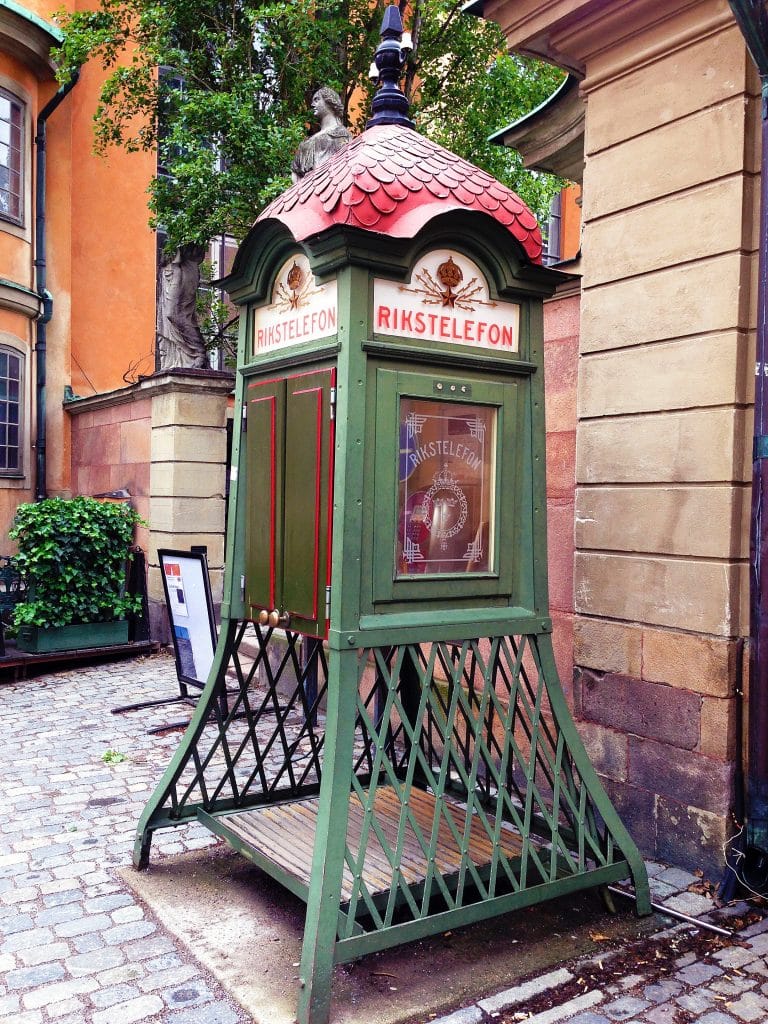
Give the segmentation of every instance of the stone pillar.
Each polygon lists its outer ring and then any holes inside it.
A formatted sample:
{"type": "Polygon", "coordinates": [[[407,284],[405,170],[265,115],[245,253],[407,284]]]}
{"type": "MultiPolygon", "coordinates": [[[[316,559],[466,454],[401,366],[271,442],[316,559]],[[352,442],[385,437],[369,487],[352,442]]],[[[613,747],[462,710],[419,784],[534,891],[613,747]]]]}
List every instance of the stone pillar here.
{"type": "Polygon", "coordinates": [[[482,12],[502,24],[512,48],[544,56],[577,74],[586,108],[576,475],[574,583],[574,705],[590,755],[637,842],[653,857],[721,875],[724,843],[732,827],[736,767],[743,759],[738,743],[745,641],[749,626],[748,589],[749,521],[760,153],[759,82],[727,0],[637,0],[613,6],[598,0],[571,0],[543,5],[537,0],[485,0],[482,12]]]}
{"type": "Polygon", "coordinates": [[[188,550],[194,545],[206,545],[214,603],[218,608],[222,596],[225,540],[225,512],[227,457],[227,418],[234,380],[230,373],[205,370],[171,369],[152,376],[149,519],[151,528],[148,557],[149,577],[148,582],[151,634],[154,639],[168,640],[167,616],[157,551],[162,548],[188,550]]]}
{"type": "Polygon", "coordinates": [[[206,370],[173,369],[148,376],[125,388],[84,398],[69,397],[64,406],[72,426],[72,474],[74,494],[92,495],[116,491],[125,492],[150,527],[137,530],[136,541],[147,553],[151,638],[167,643],[170,639],[157,551],[161,548],[188,550],[194,545],[206,545],[215,607],[221,603],[223,580],[227,457],[227,420],[233,388],[232,373],[206,370]]]}
{"type": "Polygon", "coordinates": [[[750,367],[754,365],[756,209],[759,138],[758,86],[740,34],[725,5],[707,2],[679,14],[679,21],[654,22],[635,38],[632,55],[618,50],[591,65],[582,87],[587,100],[586,166],[584,180],[583,288],[580,351],[574,577],[577,699],[592,752],[643,849],[660,859],[700,867],[713,877],[720,872],[734,794],[741,639],[748,630],[747,576],[750,458],[750,367]]]}
{"type": "MultiPolygon", "coordinates": [[[[544,341],[547,495],[548,567],[550,615],[553,621],[552,639],[558,671],[567,697],[572,705],[573,655],[573,590],[576,417],[579,337],[580,284],[577,279],[560,287],[552,298],[544,302],[544,341]]],[[[571,262],[565,269],[576,273],[577,266],[571,262]]]]}

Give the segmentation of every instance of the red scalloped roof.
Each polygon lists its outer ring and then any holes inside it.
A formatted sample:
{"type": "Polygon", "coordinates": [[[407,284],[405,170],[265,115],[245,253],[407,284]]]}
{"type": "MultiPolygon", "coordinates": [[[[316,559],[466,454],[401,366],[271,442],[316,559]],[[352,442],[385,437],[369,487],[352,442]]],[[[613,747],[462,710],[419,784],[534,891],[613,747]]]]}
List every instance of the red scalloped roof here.
{"type": "Polygon", "coordinates": [[[539,226],[532,212],[516,194],[487,173],[412,130],[397,124],[371,127],[272,202],[257,219],[277,218],[288,227],[298,242],[334,225],[343,224],[398,237],[412,237],[432,218],[450,210],[474,210],[488,214],[509,230],[522,246],[529,259],[535,263],[541,263],[542,241],[539,226]]]}

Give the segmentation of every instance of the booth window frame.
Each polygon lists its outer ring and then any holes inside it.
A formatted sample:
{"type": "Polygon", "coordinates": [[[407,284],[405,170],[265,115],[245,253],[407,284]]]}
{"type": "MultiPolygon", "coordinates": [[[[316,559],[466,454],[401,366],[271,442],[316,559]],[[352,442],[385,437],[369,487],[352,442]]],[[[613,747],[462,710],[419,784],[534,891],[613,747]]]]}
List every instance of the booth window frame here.
{"type": "MultiPolygon", "coordinates": [[[[502,458],[502,452],[515,452],[515,441],[520,432],[521,395],[517,380],[491,380],[476,374],[460,374],[435,367],[403,370],[376,365],[376,428],[373,481],[376,516],[371,528],[372,542],[371,605],[381,610],[401,602],[426,601],[433,602],[481,597],[492,603],[509,604],[515,589],[515,570],[510,553],[513,546],[500,544],[503,531],[509,540],[508,530],[501,531],[502,496],[515,479],[517,456],[502,458]],[[437,383],[443,384],[449,397],[439,399],[460,405],[485,406],[495,409],[496,431],[493,476],[495,493],[492,502],[491,517],[495,525],[489,571],[477,572],[458,571],[441,574],[413,576],[397,574],[394,557],[397,529],[400,402],[402,397],[434,399],[442,394],[434,389],[437,383]],[[447,389],[457,384],[457,391],[452,393],[447,389]],[[470,389],[463,393],[458,389],[468,385],[470,389]]],[[[514,529],[519,527],[519,518],[512,508],[504,511],[515,518],[514,529]]]]}

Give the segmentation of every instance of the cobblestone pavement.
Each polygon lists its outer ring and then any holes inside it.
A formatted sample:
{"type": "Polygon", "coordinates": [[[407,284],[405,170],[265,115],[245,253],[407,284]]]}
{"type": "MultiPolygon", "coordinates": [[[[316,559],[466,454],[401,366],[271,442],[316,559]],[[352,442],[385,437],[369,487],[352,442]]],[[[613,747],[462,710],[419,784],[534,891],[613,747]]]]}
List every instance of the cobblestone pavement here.
{"type": "MultiPolygon", "coordinates": [[[[165,1024],[235,1024],[249,1019],[136,899],[114,869],[130,864],[137,818],[179,741],[180,733],[146,736],[148,727],[188,717],[189,705],[178,704],[121,715],[109,714],[113,706],[178,693],[173,658],[162,655],[136,661],[101,664],[0,685],[3,751],[0,786],[3,811],[0,839],[0,1021],[16,1024],[125,1024],[161,1021],[165,1024]]],[[[216,838],[198,826],[157,834],[152,847],[159,856],[211,845],[216,838]]]]}
{"type": "Polygon", "coordinates": [[[615,1024],[620,1021],[641,1024],[764,1024],[768,1019],[768,920],[763,913],[741,904],[717,915],[720,923],[735,929],[732,937],[717,936],[695,927],[678,925],[617,950],[584,957],[443,1017],[433,1018],[432,1024],[555,1024],[615,1024]]]}
{"type": "MultiPolygon", "coordinates": [[[[130,863],[137,817],[179,742],[179,731],[149,736],[146,729],[188,716],[187,705],[166,706],[120,715],[109,714],[113,706],[177,693],[174,659],[163,654],[140,660],[97,665],[44,675],[15,683],[0,683],[4,752],[0,774],[0,795],[4,812],[0,829],[0,1021],[15,1024],[156,1024],[246,1024],[250,1020],[185,949],[157,923],[116,871],[130,863]]],[[[768,1021],[768,918],[759,905],[740,903],[717,912],[718,922],[735,931],[729,939],[680,924],[626,947],[577,960],[500,993],[479,993],[480,1001],[441,1018],[426,1014],[423,1024],[557,1024],[612,1024],[623,1021],[657,1024],[739,1024],[768,1021]]],[[[676,868],[650,863],[654,900],[695,917],[711,915],[714,903],[699,879],[676,868]]],[[[217,840],[200,826],[192,825],[153,838],[153,859],[211,845],[217,840]]]]}

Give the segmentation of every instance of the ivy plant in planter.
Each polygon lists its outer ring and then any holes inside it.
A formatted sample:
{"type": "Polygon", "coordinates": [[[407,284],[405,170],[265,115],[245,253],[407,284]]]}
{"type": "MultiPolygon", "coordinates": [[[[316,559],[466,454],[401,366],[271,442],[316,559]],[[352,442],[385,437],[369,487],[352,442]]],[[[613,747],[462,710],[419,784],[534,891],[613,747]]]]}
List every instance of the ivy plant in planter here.
{"type": "Polygon", "coordinates": [[[84,496],[72,499],[52,498],[18,507],[9,535],[19,546],[13,561],[27,584],[27,599],[16,606],[13,620],[18,629],[18,646],[25,650],[64,650],[126,641],[128,636],[127,615],[141,611],[141,598],[125,594],[125,572],[135,527],[144,521],[127,504],[106,502],[84,496]]]}

